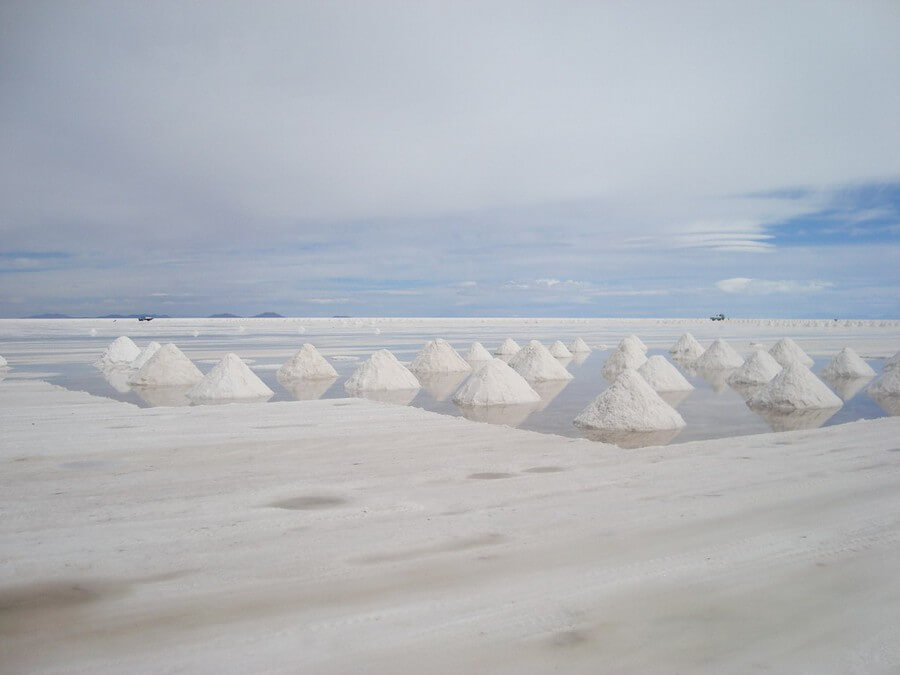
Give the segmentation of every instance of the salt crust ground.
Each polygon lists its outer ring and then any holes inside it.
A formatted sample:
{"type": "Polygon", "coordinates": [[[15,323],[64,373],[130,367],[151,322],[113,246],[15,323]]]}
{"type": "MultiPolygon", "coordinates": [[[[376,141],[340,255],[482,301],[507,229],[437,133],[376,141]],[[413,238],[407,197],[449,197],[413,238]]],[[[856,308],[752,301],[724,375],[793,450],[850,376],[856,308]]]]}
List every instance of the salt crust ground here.
{"type": "Polygon", "coordinates": [[[484,425],[413,409],[351,399],[144,410],[29,380],[0,382],[0,633],[3,673],[189,672],[442,673],[751,672],[888,673],[900,667],[900,490],[900,417],[821,429],[626,451],[605,445],[484,425]]]}

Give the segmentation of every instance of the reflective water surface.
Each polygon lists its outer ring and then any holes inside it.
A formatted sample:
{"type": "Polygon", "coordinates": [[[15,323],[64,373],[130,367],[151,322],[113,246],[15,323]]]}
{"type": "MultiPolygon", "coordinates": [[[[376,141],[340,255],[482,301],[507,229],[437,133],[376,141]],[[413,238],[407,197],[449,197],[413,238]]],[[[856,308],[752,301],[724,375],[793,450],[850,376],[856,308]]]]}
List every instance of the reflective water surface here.
{"type": "MultiPolygon", "coordinates": [[[[533,386],[542,397],[539,403],[517,406],[481,407],[459,407],[452,403],[452,395],[465,379],[465,373],[420,378],[422,386],[419,390],[373,393],[367,397],[394,405],[409,405],[444,414],[459,415],[476,421],[574,437],[584,436],[626,447],[635,447],[832,425],[857,420],[900,414],[900,401],[889,399],[877,401],[865,392],[869,379],[825,381],[845,402],[841,409],[784,414],[771,411],[753,411],[744,402],[754,389],[728,386],[727,378],[731,371],[696,371],[687,364],[673,360],[665,350],[650,350],[647,355],[664,354],[695,387],[695,391],[664,394],[665,399],[678,410],[688,425],[682,430],[645,434],[582,432],[572,424],[573,418],[609,385],[601,370],[612,349],[606,349],[560,361],[575,377],[569,381],[538,383],[533,386]]],[[[386,337],[374,334],[350,343],[330,342],[327,337],[313,340],[339,373],[338,379],[280,381],[275,371],[299,347],[304,337],[285,335],[230,336],[226,344],[212,341],[192,343],[183,338],[177,343],[205,373],[215,365],[217,352],[233,351],[242,356],[260,378],[276,393],[270,401],[301,400],[348,397],[342,384],[372,351],[388,347],[402,362],[409,363],[425,342],[415,339],[378,341],[386,337]]],[[[143,407],[191,405],[185,388],[131,388],[127,383],[127,371],[101,372],[88,363],[56,363],[45,360],[31,369],[56,373],[46,379],[61,386],[127,402],[143,407]]],[[[473,339],[452,341],[453,346],[463,354],[473,339]]],[[[820,373],[829,358],[817,359],[812,371],[820,373]]],[[[880,374],[883,360],[867,361],[880,374]]],[[[17,368],[17,376],[28,377],[28,367],[17,368]]],[[[491,351],[497,346],[486,340],[485,345],[491,351]]]]}

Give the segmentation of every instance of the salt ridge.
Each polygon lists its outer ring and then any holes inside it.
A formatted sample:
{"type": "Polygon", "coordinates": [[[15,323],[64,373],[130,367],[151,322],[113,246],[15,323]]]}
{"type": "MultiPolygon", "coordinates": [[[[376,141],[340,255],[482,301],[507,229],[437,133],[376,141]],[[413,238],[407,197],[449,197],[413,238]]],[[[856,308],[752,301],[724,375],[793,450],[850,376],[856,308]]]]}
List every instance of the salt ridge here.
{"type": "Polygon", "coordinates": [[[461,386],[453,396],[453,402],[459,405],[505,405],[538,402],[541,397],[520,374],[500,359],[493,359],[471,375],[461,386]]]}
{"type": "Polygon", "coordinates": [[[455,350],[446,340],[438,338],[428,342],[419,353],[410,365],[409,370],[414,373],[426,373],[431,374],[444,373],[467,372],[471,371],[471,367],[455,350]]]}
{"type": "Polygon", "coordinates": [[[848,347],[844,347],[829,363],[822,372],[824,377],[834,379],[841,378],[864,377],[874,377],[876,373],[854,350],[848,347]]]}
{"type": "Polygon", "coordinates": [[[228,353],[188,394],[189,399],[197,401],[233,400],[246,399],[259,399],[271,397],[274,393],[235,353],[228,353]]]}
{"type": "Polygon", "coordinates": [[[752,407],[772,408],[784,411],[826,408],[840,408],[843,404],[840,398],[835,394],[804,365],[798,362],[791,362],[767,384],[749,398],[747,403],[752,407]]]}
{"type": "Polygon", "coordinates": [[[276,375],[280,379],[286,380],[301,379],[332,379],[338,377],[338,373],[334,368],[321,354],[314,345],[305,342],[298,351],[279,368],[276,375]]]}
{"type": "Polygon", "coordinates": [[[110,343],[102,354],[94,364],[99,368],[122,366],[127,366],[141,354],[141,350],[128,336],[120,336],[110,343]]]}
{"type": "Polygon", "coordinates": [[[524,378],[529,381],[564,380],[573,379],[573,375],[566,370],[555,357],[551,355],[548,349],[537,341],[532,341],[524,347],[509,361],[509,365],[524,378]]]}
{"type": "Polygon", "coordinates": [[[655,355],[648,358],[645,363],[640,366],[637,371],[656,392],[665,392],[688,391],[693,390],[694,386],[679,372],[677,368],[661,355],[655,355]]]}
{"type": "Polygon", "coordinates": [[[476,341],[472,343],[464,358],[465,360],[471,362],[490,361],[494,358],[481,343],[476,341]]]}
{"type": "Polygon", "coordinates": [[[762,349],[758,349],[750,356],[742,366],[729,375],[727,382],[731,384],[764,384],[769,382],[782,370],[782,366],[766,351],[762,349]]]}
{"type": "Polygon", "coordinates": [[[628,431],[655,431],[685,427],[685,421],[677,411],[666,403],[659,395],[635,370],[627,369],[620,374],[612,385],[592,401],[573,421],[576,426],[591,429],[604,429],[628,431]]]}
{"type": "Polygon", "coordinates": [[[769,351],[776,361],[784,367],[790,362],[795,361],[811,368],[815,361],[807,355],[799,346],[795,341],[790,338],[781,338],[769,351]]]}
{"type": "Polygon", "coordinates": [[[744,362],[743,358],[726,342],[721,339],[716,339],[695,362],[695,367],[699,369],[721,370],[722,369],[739,368],[744,362]]]}
{"type": "Polygon", "coordinates": [[[128,383],[137,386],[182,386],[195,385],[203,379],[203,374],[174,343],[168,343],[160,348],[142,367],[128,378],[128,383]]]}
{"type": "Polygon", "coordinates": [[[414,374],[399,362],[389,350],[378,350],[370,356],[368,360],[362,364],[344,384],[345,391],[351,392],[411,390],[420,389],[420,383],[414,374]]]}
{"type": "Polygon", "coordinates": [[[549,349],[551,355],[557,358],[571,358],[573,355],[571,351],[567,348],[563,342],[558,340],[553,343],[549,349]]]}

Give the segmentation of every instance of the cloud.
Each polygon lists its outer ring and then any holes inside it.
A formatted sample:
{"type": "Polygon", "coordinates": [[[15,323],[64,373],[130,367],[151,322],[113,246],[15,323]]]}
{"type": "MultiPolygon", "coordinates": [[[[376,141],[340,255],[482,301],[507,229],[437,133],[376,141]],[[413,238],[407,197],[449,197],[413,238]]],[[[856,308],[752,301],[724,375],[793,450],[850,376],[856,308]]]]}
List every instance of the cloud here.
{"type": "Polygon", "coordinates": [[[344,304],[352,302],[352,299],[347,297],[339,297],[337,298],[306,298],[301,301],[304,302],[319,305],[344,304]]]}
{"type": "Polygon", "coordinates": [[[776,294],[793,294],[814,293],[826,290],[834,287],[834,283],[825,281],[801,281],[785,280],[777,281],[738,277],[725,279],[716,282],[715,286],[725,293],[741,293],[761,295],[776,294]]]}

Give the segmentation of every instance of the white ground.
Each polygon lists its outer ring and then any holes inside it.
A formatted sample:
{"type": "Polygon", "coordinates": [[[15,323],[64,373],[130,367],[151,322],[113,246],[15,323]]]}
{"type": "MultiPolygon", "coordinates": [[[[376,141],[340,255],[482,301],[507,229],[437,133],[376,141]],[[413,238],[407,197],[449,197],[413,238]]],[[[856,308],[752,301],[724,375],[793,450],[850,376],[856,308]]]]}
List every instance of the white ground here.
{"type": "MultiPolygon", "coordinates": [[[[3,673],[191,672],[232,673],[698,672],[889,673],[900,667],[900,417],[820,429],[627,451],[586,441],[524,432],[358,399],[147,409],[70,392],[15,375],[16,364],[91,359],[110,322],[0,322],[0,347],[12,367],[0,387],[0,667],[3,673]],[[58,345],[64,355],[45,356],[58,345]]],[[[329,355],[354,353],[354,336],[380,328],[383,347],[429,335],[494,344],[498,335],[566,340],[581,334],[592,346],[636,333],[652,348],[666,348],[686,329],[704,343],[721,336],[746,356],[751,341],[770,343],[789,334],[810,354],[829,354],[846,345],[868,358],[890,356],[898,347],[899,326],[785,327],[732,323],[707,329],[702,323],[486,321],[380,321],[343,325],[331,320],[286,320],[277,327],[246,320],[265,352],[266,331],[299,332],[329,355]]],[[[142,342],[156,334],[199,331],[210,356],[226,349],[240,322],[159,322],[127,333],[142,342]]]]}

